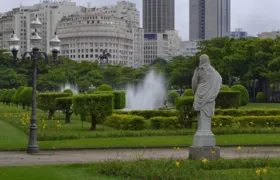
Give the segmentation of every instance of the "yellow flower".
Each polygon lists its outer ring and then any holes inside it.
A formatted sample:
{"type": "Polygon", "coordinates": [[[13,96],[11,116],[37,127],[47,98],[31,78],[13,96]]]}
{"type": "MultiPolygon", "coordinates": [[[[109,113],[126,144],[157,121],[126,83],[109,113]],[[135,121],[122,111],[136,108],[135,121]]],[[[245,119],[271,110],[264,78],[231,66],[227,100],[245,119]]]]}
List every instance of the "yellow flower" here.
{"type": "Polygon", "coordinates": [[[259,175],[261,174],[261,170],[259,169],[256,170],[256,175],[260,176],[259,175]]]}
{"type": "Polygon", "coordinates": [[[265,167],[263,170],[264,175],[265,174],[267,173],[267,169],[265,167]]]}
{"type": "Polygon", "coordinates": [[[241,146],[238,146],[237,149],[239,151],[242,149],[241,146]]]}
{"type": "Polygon", "coordinates": [[[216,155],[216,151],[212,151],[212,155],[216,155]]]}
{"type": "Polygon", "coordinates": [[[176,150],[180,150],[180,147],[177,147],[176,150]]]}
{"type": "Polygon", "coordinates": [[[176,161],[178,162],[175,163],[178,168],[180,166],[180,162],[176,161]]]}
{"type": "Polygon", "coordinates": [[[202,164],[203,162],[204,164],[208,162],[209,161],[205,158],[203,158],[202,160],[202,164]]]}

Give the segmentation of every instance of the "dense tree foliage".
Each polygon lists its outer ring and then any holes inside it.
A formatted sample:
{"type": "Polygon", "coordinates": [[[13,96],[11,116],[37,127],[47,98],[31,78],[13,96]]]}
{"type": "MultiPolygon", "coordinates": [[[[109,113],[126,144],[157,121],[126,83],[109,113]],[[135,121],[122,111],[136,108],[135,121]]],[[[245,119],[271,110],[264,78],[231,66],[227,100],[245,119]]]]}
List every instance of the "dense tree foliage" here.
{"type": "MultiPolygon", "coordinates": [[[[180,94],[183,94],[184,90],[191,87],[191,80],[194,70],[198,65],[199,56],[204,53],[209,55],[212,65],[219,71],[223,78],[223,84],[227,85],[230,87],[235,84],[242,84],[247,88],[252,101],[258,92],[264,92],[266,101],[269,96],[270,89],[277,91],[280,80],[280,38],[274,40],[270,39],[249,38],[245,39],[219,38],[212,39],[200,42],[198,46],[200,51],[194,57],[185,57],[179,56],[167,61],[161,58],[155,59],[150,65],[146,65],[136,69],[119,65],[108,65],[102,70],[97,62],[81,61],[83,62],[76,62],[63,57],[59,57],[59,64],[55,65],[50,65],[41,60],[38,66],[38,75],[37,88],[39,92],[50,91],[58,91],[65,83],[76,84],[81,93],[88,91],[90,87],[97,87],[103,84],[108,84],[115,90],[119,90],[125,87],[127,83],[136,85],[144,79],[145,75],[150,68],[153,68],[163,72],[171,89],[180,90],[180,94]]],[[[30,60],[22,61],[13,61],[11,56],[0,50],[0,89],[7,89],[18,88],[21,86],[32,86],[32,65],[30,60]]]]}

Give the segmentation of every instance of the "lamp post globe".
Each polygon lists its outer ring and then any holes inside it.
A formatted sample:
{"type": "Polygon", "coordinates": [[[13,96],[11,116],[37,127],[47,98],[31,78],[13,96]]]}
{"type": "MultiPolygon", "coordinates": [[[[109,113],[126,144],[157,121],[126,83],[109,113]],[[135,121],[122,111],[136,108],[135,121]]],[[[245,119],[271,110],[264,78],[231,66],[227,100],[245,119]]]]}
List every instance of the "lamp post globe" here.
{"type": "Polygon", "coordinates": [[[11,37],[8,42],[9,46],[9,49],[12,53],[14,59],[18,58],[17,57],[17,54],[20,48],[20,40],[16,35],[14,31],[13,32],[13,33],[11,37]]]}

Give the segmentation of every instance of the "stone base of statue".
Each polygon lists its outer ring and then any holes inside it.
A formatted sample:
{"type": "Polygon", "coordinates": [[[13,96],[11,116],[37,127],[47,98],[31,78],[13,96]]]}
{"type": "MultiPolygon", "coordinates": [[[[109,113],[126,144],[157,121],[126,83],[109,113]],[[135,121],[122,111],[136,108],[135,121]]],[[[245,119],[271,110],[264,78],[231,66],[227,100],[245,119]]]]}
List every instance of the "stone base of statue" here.
{"type": "Polygon", "coordinates": [[[215,146],[213,147],[209,147],[203,146],[205,147],[199,147],[191,146],[189,149],[189,159],[196,160],[201,160],[205,158],[208,160],[215,160],[220,158],[220,148],[215,146]]]}
{"type": "Polygon", "coordinates": [[[205,158],[209,160],[218,159],[220,156],[220,148],[215,146],[216,145],[216,141],[215,136],[211,130],[211,117],[209,117],[204,113],[199,111],[198,116],[198,129],[194,136],[193,140],[193,144],[194,145],[189,148],[189,159],[200,160],[204,158],[205,158]]]}

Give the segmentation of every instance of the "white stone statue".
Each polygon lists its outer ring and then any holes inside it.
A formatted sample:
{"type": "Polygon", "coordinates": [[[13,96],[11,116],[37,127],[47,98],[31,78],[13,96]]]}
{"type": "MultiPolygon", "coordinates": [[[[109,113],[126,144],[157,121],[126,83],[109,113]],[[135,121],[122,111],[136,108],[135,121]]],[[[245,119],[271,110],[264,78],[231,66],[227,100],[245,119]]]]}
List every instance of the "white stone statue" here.
{"type": "Polygon", "coordinates": [[[209,58],[206,54],[200,55],[199,66],[195,71],[192,80],[192,89],[195,96],[193,107],[194,107],[194,110],[198,112],[198,129],[194,137],[193,146],[200,147],[211,147],[215,146],[216,142],[215,137],[211,130],[211,117],[214,116],[215,110],[215,100],[219,93],[222,86],[222,78],[218,72],[211,66],[209,58]]]}

